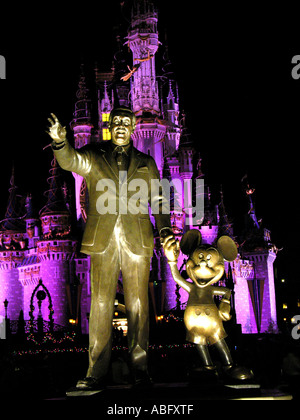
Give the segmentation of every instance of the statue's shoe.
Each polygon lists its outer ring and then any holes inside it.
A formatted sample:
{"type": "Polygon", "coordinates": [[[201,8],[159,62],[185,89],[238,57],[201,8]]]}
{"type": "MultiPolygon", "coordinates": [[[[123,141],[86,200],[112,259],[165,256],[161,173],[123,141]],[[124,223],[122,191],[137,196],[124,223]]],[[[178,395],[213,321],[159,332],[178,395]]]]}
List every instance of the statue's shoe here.
{"type": "Polygon", "coordinates": [[[105,388],[103,381],[97,379],[92,377],[87,377],[83,379],[78,381],[76,385],[76,388],[82,390],[101,390],[105,388]]]}
{"type": "Polygon", "coordinates": [[[70,389],[66,391],[66,396],[68,397],[72,397],[91,396],[99,393],[105,390],[105,386],[104,382],[95,378],[91,377],[87,377],[77,382],[76,387],[70,389]]]}
{"type": "Polygon", "coordinates": [[[238,366],[230,365],[223,368],[225,373],[226,377],[236,382],[243,382],[253,381],[254,377],[253,371],[249,369],[241,366],[238,366]]]}

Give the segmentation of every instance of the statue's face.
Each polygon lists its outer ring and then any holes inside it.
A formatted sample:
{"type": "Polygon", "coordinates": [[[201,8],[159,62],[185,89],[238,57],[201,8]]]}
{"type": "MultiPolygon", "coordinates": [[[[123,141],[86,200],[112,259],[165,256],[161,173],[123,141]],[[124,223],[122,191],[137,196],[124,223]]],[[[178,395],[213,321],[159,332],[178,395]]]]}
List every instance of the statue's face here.
{"type": "Polygon", "coordinates": [[[131,136],[135,129],[135,125],[131,116],[127,113],[121,113],[116,115],[115,115],[112,120],[110,127],[109,127],[111,132],[112,142],[115,144],[122,146],[129,144],[131,136]]]}
{"type": "Polygon", "coordinates": [[[198,287],[203,288],[215,283],[220,280],[224,272],[224,259],[220,254],[218,250],[213,247],[205,247],[199,246],[192,254],[189,259],[186,265],[186,269],[189,276],[194,282],[198,287]]]}

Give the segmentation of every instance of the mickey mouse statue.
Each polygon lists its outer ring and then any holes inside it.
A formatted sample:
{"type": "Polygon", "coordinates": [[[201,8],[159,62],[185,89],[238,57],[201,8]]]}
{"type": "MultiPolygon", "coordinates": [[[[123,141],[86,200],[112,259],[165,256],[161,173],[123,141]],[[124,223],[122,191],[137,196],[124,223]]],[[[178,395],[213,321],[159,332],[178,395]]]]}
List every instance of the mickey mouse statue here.
{"type": "Polygon", "coordinates": [[[234,365],[230,351],[225,340],[227,336],[222,323],[231,319],[230,311],[231,307],[230,303],[231,291],[227,288],[215,286],[224,274],[224,260],[229,261],[235,260],[237,256],[237,248],[233,240],[228,236],[220,236],[215,247],[207,244],[201,244],[202,240],[200,231],[193,229],[184,234],[180,243],[180,248],[183,253],[189,256],[186,266],[186,271],[193,283],[182,278],[177,267],[177,262],[179,251],[178,241],[170,236],[164,239],[163,246],[173,277],[177,284],[189,293],[189,298],[184,314],[184,321],[187,332],[186,340],[195,344],[204,364],[204,370],[216,372],[216,368],[213,363],[207,345],[214,345],[220,353],[224,371],[229,378],[235,382],[241,383],[253,379],[253,373],[248,369],[234,365]],[[216,295],[223,297],[218,308],[214,302],[216,295]]]}

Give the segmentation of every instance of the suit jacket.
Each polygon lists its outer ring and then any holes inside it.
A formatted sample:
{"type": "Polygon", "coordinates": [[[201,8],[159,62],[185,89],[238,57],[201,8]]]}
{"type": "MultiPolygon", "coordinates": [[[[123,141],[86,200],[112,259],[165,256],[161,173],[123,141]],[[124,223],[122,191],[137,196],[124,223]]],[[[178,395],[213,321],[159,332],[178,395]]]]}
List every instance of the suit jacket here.
{"type": "Polygon", "coordinates": [[[118,217],[121,213],[121,220],[127,244],[132,253],[141,256],[152,257],[154,245],[153,230],[149,215],[148,203],[155,203],[158,214],[154,214],[156,226],[159,231],[167,227],[171,229],[170,214],[164,214],[169,204],[164,193],[158,194],[151,190],[151,179],[159,180],[159,173],[154,159],[132,147],[131,152],[127,177],[127,184],[122,184],[119,178],[119,173],[110,142],[105,142],[86,146],[76,151],[66,140],[62,148],[56,149],[54,144],[53,150],[58,163],[63,169],[74,172],[85,178],[87,184],[89,196],[89,205],[86,224],[80,251],[89,255],[104,252],[108,245],[118,217]],[[127,189],[127,185],[133,181],[143,179],[144,185],[148,187],[146,200],[141,200],[140,208],[128,209],[127,214],[123,214],[122,205],[134,202],[134,195],[138,190],[124,192],[123,188],[127,189]],[[100,214],[107,201],[115,199],[116,205],[114,214],[100,214]],[[106,180],[113,181],[114,188],[102,188],[106,180]],[[122,206],[118,204],[121,198],[122,206]]]}

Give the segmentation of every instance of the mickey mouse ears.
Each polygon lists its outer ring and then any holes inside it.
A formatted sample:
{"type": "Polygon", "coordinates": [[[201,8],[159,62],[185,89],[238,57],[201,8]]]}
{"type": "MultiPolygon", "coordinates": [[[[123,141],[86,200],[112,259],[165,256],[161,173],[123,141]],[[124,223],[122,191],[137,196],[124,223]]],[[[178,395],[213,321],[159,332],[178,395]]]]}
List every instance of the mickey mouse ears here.
{"type": "Polygon", "coordinates": [[[189,255],[201,244],[202,238],[200,231],[195,229],[192,229],[185,233],[182,238],[180,244],[181,251],[186,255],[189,255]]]}
{"type": "Polygon", "coordinates": [[[217,244],[217,248],[222,255],[226,261],[234,261],[237,257],[237,248],[235,242],[228,236],[222,236],[218,239],[217,244]]]}

